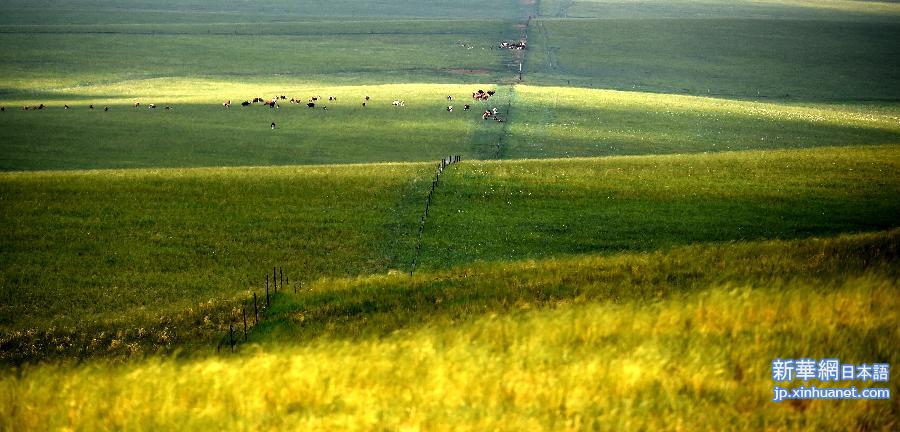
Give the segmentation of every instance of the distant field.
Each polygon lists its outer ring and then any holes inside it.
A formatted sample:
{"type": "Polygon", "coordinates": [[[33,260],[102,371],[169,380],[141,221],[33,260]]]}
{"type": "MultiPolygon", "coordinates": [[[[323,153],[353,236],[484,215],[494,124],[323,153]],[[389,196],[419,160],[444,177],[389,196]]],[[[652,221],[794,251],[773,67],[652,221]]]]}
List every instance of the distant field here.
{"type": "Polygon", "coordinates": [[[403,0],[307,0],[303,1],[281,0],[268,1],[262,4],[237,0],[212,1],[208,0],[125,0],[112,3],[101,0],[11,0],[3,2],[0,24],[107,24],[134,23],[138,24],[171,23],[264,23],[296,21],[312,18],[358,18],[380,19],[401,17],[416,18],[442,18],[446,17],[467,18],[518,18],[522,11],[519,0],[501,0],[490,2],[474,0],[445,0],[422,2],[403,0]]]}
{"type": "Polygon", "coordinates": [[[520,86],[515,87],[515,106],[501,155],[508,159],[616,155],[637,155],[801,148],[842,145],[847,146],[900,143],[900,103],[803,103],[745,102],[711,98],[556,87],[520,86]]]}
{"type": "MultiPolygon", "coordinates": [[[[124,86],[140,86],[135,80],[164,77],[192,78],[209,77],[240,83],[289,81],[293,84],[326,81],[330,84],[345,82],[356,84],[436,82],[472,82],[482,78],[494,83],[505,75],[512,76],[512,69],[505,64],[510,54],[491,49],[498,41],[518,35],[511,22],[496,20],[307,22],[270,24],[156,25],[58,26],[0,26],[0,55],[7,59],[0,66],[0,101],[24,99],[55,99],[74,88],[91,95],[91,86],[114,83],[124,86]],[[477,71],[474,77],[467,74],[463,70],[477,71]]],[[[116,97],[118,93],[104,93],[94,97],[116,97]]]]}
{"type": "MultiPolygon", "coordinates": [[[[297,297],[276,318],[287,325],[273,343],[242,345],[238,354],[187,360],[156,358],[119,365],[99,361],[63,368],[47,365],[0,377],[0,425],[6,429],[297,429],[545,430],[576,429],[617,430],[667,429],[788,430],[816,431],[846,429],[891,430],[897,404],[887,401],[773,403],[770,363],[775,357],[833,357],[850,362],[875,359],[893,364],[898,362],[897,233],[891,232],[828,239],[680,248],[664,253],[595,257],[460,268],[450,272],[331,281],[297,297]],[[327,337],[292,344],[316,332],[327,337]]],[[[271,326],[258,337],[276,336],[271,326]]],[[[895,395],[899,386],[893,380],[889,385],[895,395]]]]}
{"type": "Polygon", "coordinates": [[[422,249],[422,266],[439,267],[475,261],[515,260],[573,254],[633,250],[654,250],[680,244],[798,237],[897,228],[900,209],[900,151],[897,146],[827,148],[770,152],[763,151],[671,156],[528,161],[478,162],[462,164],[445,173],[440,193],[436,196],[422,249]]]}
{"type": "Polygon", "coordinates": [[[672,19],[532,20],[529,32],[529,49],[526,68],[529,83],[702,95],[716,95],[729,98],[770,98],[800,100],[835,100],[900,99],[900,46],[890,42],[900,39],[900,13],[889,21],[852,20],[816,21],[805,19],[698,19],[690,16],[672,19]]]}
{"type": "Polygon", "coordinates": [[[117,95],[112,99],[90,98],[78,90],[63,96],[43,111],[9,111],[0,113],[0,170],[14,170],[275,165],[409,161],[435,161],[449,154],[457,154],[469,159],[491,156],[503,129],[499,123],[482,121],[480,112],[491,107],[506,105],[510,94],[506,88],[488,84],[450,85],[319,86],[290,84],[232,84],[226,81],[174,80],[149,80],[101,87],[97,93],[117,95]],[[302,99],[302,104],[291,104],[285,99],[277,111],[258,104],[241,108],[240,102],[257,96],[269,98],[281,94],[302,99]],[[480,88],[499,91],[494,100],[475,103],[470,94],[480,88]],[[314,110],[306,107],[307,99],[314,96],[323,97],[314,110]],[[405,100],[405,107],[394,107],[391,102],[397,99],[405,100]],[[222,108],[222,101],[231,98],[233,105],[230,109],[222,108]],[[131,101],[143,101],[143,107],[133,109],[131,101]],[[159,106],[154,111],[145,107],[151,101],[159,106]],[[470,111],[462,110],[465,103],[473,105],[470,111]],[[448,105],[456,107],[452,113],[445,112],[448,105]],[[67,103],[74,108],[67,111],[61,107],[67,103]],[[175,110],[165,111],[163,107],[170,104],[175,110]],[[371,98],[363,108],[364,96],[371,98]],[[272,122],[276,123],[277,130],[269,129],[272,122]],[[111,111],[102,111],[108,102],[111,111]],[[87,109],[92,102],[97,109],[87,109]]]}
{"type": "Polygon", "coordinates": [[[846,20],[850,19],[867,20],[892,20],[900,16],[900,7],[895,0],[876,1],[868,0],[649,0],[633,1],[611,0],[539,0],[539,14],[545,17],[576,18],[638,19],[675,18],[722,18],[749,17],[764,19],[846,20]]]}

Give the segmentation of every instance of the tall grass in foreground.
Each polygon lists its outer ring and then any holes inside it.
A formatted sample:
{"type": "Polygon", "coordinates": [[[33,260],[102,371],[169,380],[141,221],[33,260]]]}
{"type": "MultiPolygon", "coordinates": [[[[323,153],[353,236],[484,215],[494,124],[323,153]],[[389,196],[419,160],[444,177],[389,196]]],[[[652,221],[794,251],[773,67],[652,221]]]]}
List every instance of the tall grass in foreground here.
{"type": "MultiPolygon", "coordinates": [[[[348,341],[323,339],[301,346],[248,346],[238,355],[186,361],[155,359],[119,366],[100,361],[69,367],[50,365],[23,368],[0,379],[0,423],[4,429],[21,430],[122,428],[132,430],[178,429],[427,430],[893,430],[897,425],[898,399],[887,401],[821,401],[773,404],[770,362],[777,357],[837,357],[846,362],[885,362],[897,365],[900,315],[896,265],[897,232],[812,241],[764,243],[756,252],[774,252],[753,257],[754,245],[741,246],[743,259],[722,261],[709,272],[792,267],[795,272],[745,272],[744,277],[705,283],[658,299],[654,295],[585,302],[560,300],[547,309],[520,308],[505,314],[490,311],[452,325],[428,325],[418,329],[399,330],[386,337],[348,341]]],[[[552,266],[543,274],[539,265],[519,279],[514,267],[506,278],[524,284],[591,285],[633,270],[652,269],[652,262],[604,269],[566,278],[564,265],[552,266]]],[[[717,255],[729,256],[729,246],[721,246],[698,259],[690,248],[660,258],[692,265],[717,255]]],[[[645,275],[666,280],[668,272],[645,275]]],[[[895,379],[890,386],[895,395],[899,387],[895,379]]]]}

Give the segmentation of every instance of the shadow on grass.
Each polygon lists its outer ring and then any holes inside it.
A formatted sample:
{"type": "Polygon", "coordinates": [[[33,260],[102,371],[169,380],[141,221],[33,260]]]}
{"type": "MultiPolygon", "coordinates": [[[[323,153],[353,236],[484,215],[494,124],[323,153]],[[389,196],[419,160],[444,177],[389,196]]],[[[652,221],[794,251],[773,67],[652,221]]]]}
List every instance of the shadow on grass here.
{"type": "Polygon", "coordinates": [[[689,246],[651,253],[508,263],[488,263],[431,273],[379,276],[353,280],[325,280],[298,294],[279,294],[265,322],[256,329],[251,341],[263,343],[302,343],[321,338],[342,339],[379,338],[398,332],[429,326],[445,326],[486,314],[507,313],[566,304],[596,301],[625,302],[653,302],[731,283],[763,288],[771,283],[794,279],[826,285],[842,278],[874,273],[893,279],[898,277],[897,259],[900,252],[900,231],[853,235],[822,239],[689,246]]]}

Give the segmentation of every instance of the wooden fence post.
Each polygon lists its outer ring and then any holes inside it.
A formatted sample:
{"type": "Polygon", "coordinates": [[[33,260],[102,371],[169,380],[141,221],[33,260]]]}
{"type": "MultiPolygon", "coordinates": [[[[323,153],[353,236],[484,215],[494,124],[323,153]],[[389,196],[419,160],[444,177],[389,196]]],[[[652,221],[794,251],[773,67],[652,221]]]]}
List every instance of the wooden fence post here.
{"type": "Polygon", "coordinates": [[[229,325],[229,339],[231,351],[233,354],[234,350],[234,338],[233,319],[232,321],[229,325]]]}
{"type": "Polygon", "coordinates": [[[243,329],[244,337],[245,342],[247,339],[247,326],[246,311],[246,307],[242,306],[243,329]]]}
{"type": "Polygon", "coordinates": [[[254,326],[258,325],[258,315],[257,296],[254,290],[253,294],[254,312],[254,326]]]}

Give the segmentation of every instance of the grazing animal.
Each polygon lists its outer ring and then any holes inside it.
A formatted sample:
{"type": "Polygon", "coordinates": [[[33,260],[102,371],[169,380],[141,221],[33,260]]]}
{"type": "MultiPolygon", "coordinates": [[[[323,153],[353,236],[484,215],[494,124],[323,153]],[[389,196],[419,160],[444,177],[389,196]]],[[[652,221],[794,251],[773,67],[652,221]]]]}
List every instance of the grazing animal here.
{"type": "Polygon", "coordinates": [[[37,108],[39,110],[41,110],[45,108],[45,105],[41,103],[37,108]]]}
{"type": "Polygon", "coordinates": [[[311,101],[317,101],[318,99],[318,97],[312,97],[308,100],[311,101]]]}
{"type": "Polygon", "coordinates": [[[446,111],[448,112],[452,112],[453,110],[453,106],[447,106],[446,111]]]}
{"type": "Polygon", "coordinates": [[[133,105],[134,108],[136,108],[140,107],[141,103],[140,105],[140,102],[135,102],[133,105]]]}
{"type": "Polygon", "coordinates": [[[167,106],[163,109],[167,110],[171,110],[174,109],[170,106],[167,106]]]}
{"type": "Polygon", "coordinates": [[[370,97],[369,96],[365,96],[365,100],[368,101],[370,100],[370,97]]]}
{"type": "Polygon", "coordinates": [[[447,98],[447,100],[452,100],[452,96],[450,95],[448,95],[447,98]]]}
{"type": "Polygon", "coordinates": [[[67,111],[70,107],[66,104],[64,106],[65,111],[66,109],[67,111]]]}
{"type": "Polygon", "coordinates": [[[251,102],[249,101],[243,101],[240,105],[245,107],[251,105],[251,102]]]}
{"type": "Polygon", "coordinates": [[[272,130],[276,129],[276,123],[274,122],[271,123],[271,128],[272,130]]]}
{"type": "Polygon", "coordinates": [[[492,111],[487,110],[485,111],[484,111],[482,115],[483,119],[484,120],[486,120],[488,118],[493,116],[491,112],[492,111]]]}
{"type": "Polygon", "coordinates": [[[252,103],[263,102],[264,102],[264,99],[259,97],[255,97],[252,99],[252,103]]]}
{"type": "Polygon", "coordinates": [[[397,106],[400,107],[405,106],[405,102],[402,100],[394,100],[392,103],[393,106],[397,106]]]}
{"type": "Polygon", "coordinates": [[[364,107],[366,107],[366,102],[363,102],[362,105],[364,107]]]}
{"type": "Polygon", "coordinates": [[[496,116],[498,112],[498,110],[495,106],[493,109],[492,107],[491,113],[492,111],[492,115],[496,116]]]}
{"type": "Polygon", "coordinates": [[[5,107],[0,107],[0,112],[5,112],[5,107]]]}
{"type": "Polygon", "coordinates": [[[28,106],[23,106],[22,110],[27,111],[31,108],[28,106]]]}
{"type": "Polygon", "coordinates": [[[324,111],[325,109],[327,112],[327,106],[324,106],[322,107],[324,111]]]}
{"type": "Polygon", "coordinates": [[[307,107],[310,108],[315,108],[315,103],[311,102],[309,102],[308,104],[307,102],[307,107]]]}
{"type": "Polygon", "coordinates": [[[94,109],[94,105],[92,104],[90,104],[89,107],[89,109],[93,110],[94,109]]]}
{"type": "Polygon", "coordinates": [[[464,106],[464,110],[468,110],[470,109],[470,105],[469,104],[465,104],[464,106]]]}
{"type": "Polygon", "coordinates": [[[148,109],[155,109],[156,107],[156,105],[152,103],[150,104],[148,104],[148,109]]]}
{"type": "Polygon", "coordinates": [[[280,98],[281,100],[285,100],[288,98],[284,95],[281,95],[280,98]]]}
{"type": "Polygon", "coordinates": [[[104,108],[104,112],[108,112],[109,111],[109,107],[107,106],[105,107],[104,108]]]}
{"type": "Polygon", "coordinates": [[[495,93],[495,91],[494,90],[491,90],[487,91],[487,93],[489,96],[493,96],[495,93]]]}
{"type": "Polygon", "coordinates": [[[224,108],[229,108],[231,106],[231,102],[232,101],[228,100],[222,104],[224,108]]]}
{"type": "Polygon", "coordinates": [[[336,99],[332,96],[329,96],[328,100],[330,101],[334,101],[336,99]]]}

